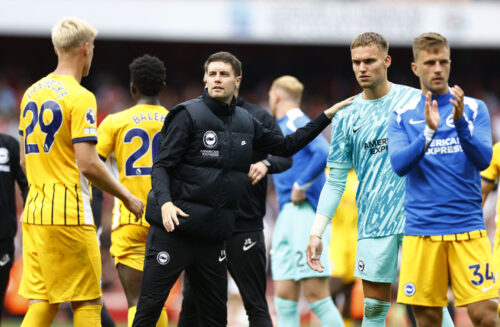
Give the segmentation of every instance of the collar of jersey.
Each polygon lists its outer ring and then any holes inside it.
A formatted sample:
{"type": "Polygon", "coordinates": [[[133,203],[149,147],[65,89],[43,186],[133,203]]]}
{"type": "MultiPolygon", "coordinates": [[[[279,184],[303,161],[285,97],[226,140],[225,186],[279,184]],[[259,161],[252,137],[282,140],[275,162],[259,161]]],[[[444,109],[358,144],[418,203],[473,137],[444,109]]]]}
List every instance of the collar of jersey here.
{"type": "Polygon", "coordinates": [[[373,99],[369,100],[367,99],[363,99],[363,92],[359,93],[356,99],[357,102],[366,104],[370,103],[374,103],[381,102],[390,97],[394,93],[396,88],[394,83],[391,83],[391,88],[389,92],[385,95],[377,99],[373,99]]]}
{"type": "Polygon", "coordinates": [[[243,108],[243,105],[244,107],[246,101],[241,97],[238,97],[236,100],[236,105],[243,108]]]}
{"type": "Polygon", "coordinates": [[[75,78],[73,76],[66,74],[60,75],[54,74],[53,72],[47,75],[49,76],[47,77],[58,80],[65,79],[71,80],[75,82],[77,82],[75,78]]]}
{"type": "Polygon", "coordinates": [[[220,116],[226,115],[230,115],[234,112],[236,105],[236,98],[233,96],[232,100],[230,104],[223,103],[209,96],[208,91],[209,90],[205,89],[203,95],[203,100],[206,105],[210,108],[215,115],[220,116]]]}
{"type": "MultiPolygon", "coordinates": [[[[450,104],[450,101],[449,101],[452,97],[450,91],[447,92],[447,93],[435,96],[435,95],[432,96],[432,100],[437,100],[438,106],[439,107],[441,107],[450,104]]],[[[421,99],[425,104],[425,94],[423,94],[421,95],[421,99]]]]}

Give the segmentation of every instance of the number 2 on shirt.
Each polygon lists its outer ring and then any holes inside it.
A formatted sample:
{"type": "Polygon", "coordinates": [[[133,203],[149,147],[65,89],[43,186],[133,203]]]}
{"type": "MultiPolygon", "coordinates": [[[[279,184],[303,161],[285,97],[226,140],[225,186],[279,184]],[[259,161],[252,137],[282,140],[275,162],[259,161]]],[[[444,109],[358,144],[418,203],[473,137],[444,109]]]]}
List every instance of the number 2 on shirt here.
{"type": "Polygon", "coordinates": [[[125,170],[126,176],[144,176],[151,175],[151,167],[135,167],[134,165],[136,161],[142,157],[148,152],[151,146],[152,153],[152,161],[154,162],[158,152],[160,132],[156,133],[152,139],[151,145],[150,147],[150,140],[149,135],[144,129],[138,128],[135,128],[128,130],[124,137],[124,143],[131,143],[134,138],[138,137],[142,142],[139,148],[128,157],[125,164],[125,170]]]}

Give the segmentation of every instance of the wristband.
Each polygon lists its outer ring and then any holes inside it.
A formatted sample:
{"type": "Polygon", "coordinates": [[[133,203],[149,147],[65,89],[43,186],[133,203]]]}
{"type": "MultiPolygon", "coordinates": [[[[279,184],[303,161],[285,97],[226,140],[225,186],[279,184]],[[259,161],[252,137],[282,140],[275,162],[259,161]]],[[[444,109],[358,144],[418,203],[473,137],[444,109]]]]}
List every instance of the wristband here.
{"type": "Polygon", "coordinates": [[[311,235],[317,236],[321,238],[322,235],[326,227],[329,223],[330,219],[324,215],[317,213],[316,214],[311,230],[310,235],[313,236],[311,235]]]}
{"type": "Polygon", "coordinates": [[[432,129],[427,125],[426,125],[424,129],[424,135],[426,140],[425,141],[425,150],[429,146],[431,142],[433,137],[434,137],[436,131],[432,129]]]}
{"type": "Polygon", "coordinates": [[[302,186],[301,186],[296,182],[294,182],[293,187],[294,188],[301,191],[306,191],[313,183],[314,182],[307,183],[302,186]]]}

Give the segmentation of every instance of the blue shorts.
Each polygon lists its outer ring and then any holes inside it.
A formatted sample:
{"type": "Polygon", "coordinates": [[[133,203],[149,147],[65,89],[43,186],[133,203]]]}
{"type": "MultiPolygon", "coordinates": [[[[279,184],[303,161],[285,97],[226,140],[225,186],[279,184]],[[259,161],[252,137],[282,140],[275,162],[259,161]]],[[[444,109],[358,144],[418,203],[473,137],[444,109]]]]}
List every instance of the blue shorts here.
{"type": "Polygon", "coordinates": [[[329,277],[331,273],[328,250],[331,232],[330,224],[326,229],[322,238],[323,246],[323,251],[321,257],[321,262],[326,269],[321,273],[314,271],[307,265],[306,250],[309,240],[310,232],[315,216],[315,212],[309,201],[304,201],[298,207],[292,203],[285,204],[279,215],[273,232],[271,256],[271,267],[273,280],[292,280],[297,281],[308,278],[317,277],[329,277]]]}
{"type": "Polygon", "coordinates": [[[381,283],[394,283],[397,278],[397,272],[398,254],[403,238],[403,234],[397,234],[383,237],[369,238],[358,240],[356,261],[355,276],[364,280],[381,283]]]}

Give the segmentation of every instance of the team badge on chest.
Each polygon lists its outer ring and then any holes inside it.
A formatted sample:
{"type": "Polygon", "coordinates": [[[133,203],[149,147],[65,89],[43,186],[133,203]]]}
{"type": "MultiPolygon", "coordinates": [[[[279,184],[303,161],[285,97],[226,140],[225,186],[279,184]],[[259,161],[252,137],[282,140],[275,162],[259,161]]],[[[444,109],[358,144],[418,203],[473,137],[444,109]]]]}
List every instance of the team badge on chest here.
{"type": "Polygon", "coordinates": [[[210,148],[214,148],[217,144],[218,139],[217,138],[217,134],[213,131],[210,130],[206,132],[205,133],[203,137],[203,142],[206,147],[212,149],[210,148]]]}

